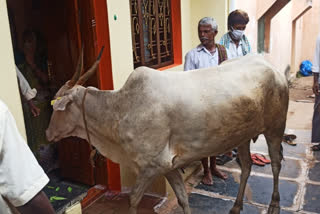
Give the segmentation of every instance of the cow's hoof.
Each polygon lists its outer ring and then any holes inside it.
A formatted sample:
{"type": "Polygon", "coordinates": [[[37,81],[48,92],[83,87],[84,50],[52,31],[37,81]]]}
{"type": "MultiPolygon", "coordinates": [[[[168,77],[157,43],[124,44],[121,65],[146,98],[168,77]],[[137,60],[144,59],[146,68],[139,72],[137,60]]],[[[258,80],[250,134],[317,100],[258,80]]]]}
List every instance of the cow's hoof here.
{"type": "Polygon", "coordinates": [[[184,209],[184,214],[191,214],[191,212],[190,208],[186,208],[188,209],[184,209]]]}
{"type": "Polygon", "coordinates": [[[268,214],[280,214],[280,207],[276,206],[278,207],[274,206],[271,206],[271,204],[268,209],[268,214]]]}
{"type": "Polygon", "coordinates": [[[137,209],[135,208],[130,207],[129,210],[129,214],[137,214],[137,209]]]}
{"type": "Polygon", "coordinates": [[[233,207],[230,211],[229,214],[240,214],[241,208],[242,207],[237,206],[233,207]]]}

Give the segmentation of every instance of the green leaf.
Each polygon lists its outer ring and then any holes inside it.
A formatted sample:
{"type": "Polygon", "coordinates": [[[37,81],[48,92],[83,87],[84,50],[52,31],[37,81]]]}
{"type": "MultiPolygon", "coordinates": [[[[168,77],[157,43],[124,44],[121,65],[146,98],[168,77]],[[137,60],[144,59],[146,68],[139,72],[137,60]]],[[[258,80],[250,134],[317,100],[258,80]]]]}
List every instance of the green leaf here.
{"type": "Polygon", "coordinates": [[[69,193],[72,192],[72,188],[70,187],[67,188],[67,189],[69,193]]]}
{"type": "Polygon", "coordinates": [[[51,196],[50,198],[50,202],[52,202],[60,200],[66,200],[66,198],[57,196],[51,196]]]}
{"type": "Polygon", "coordinates": [[[46,186],[50,189],[54,189],[56,187],[50,186],[46,186]]]}
{"type": "Polygon", "coordinates": [[[58,187],[54,190],[57,191],[61,190],[60,189],[60,187],[58,187]]]}

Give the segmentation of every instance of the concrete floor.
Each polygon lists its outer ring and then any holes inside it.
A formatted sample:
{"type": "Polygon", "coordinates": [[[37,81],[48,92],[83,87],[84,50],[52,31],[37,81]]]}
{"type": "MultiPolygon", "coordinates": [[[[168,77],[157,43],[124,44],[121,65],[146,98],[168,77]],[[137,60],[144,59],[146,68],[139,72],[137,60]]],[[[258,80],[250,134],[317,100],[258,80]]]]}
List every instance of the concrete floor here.
{"type": "MultiPolygon", "coordinates": [[[[282,163],[282,169],[280,175],[280,195],[281,199],[280,204],[282,209],[281,214],[294,213],[320,213],[320,154],[314,155],[310,150],[310,130],[290,130],[297,135],[297,146],[291,146],[287,144],[283,143],[285,160],[282,163]]],[[[214,186],[207,186],[200,184],[196,185],[191,191],[189,198],[190,205],[192,213],[199,214],[211,213],[222,214],[228,213],[232,207],[235,200],[239,185],[240,177],[240,168],[235,160],[228,163],[224,166],[219,168],[229,175],[226,181],[220,179],[214,178],[214,186]]],[[[259,166],[253,165],[251,175],[248,181],[244,199],[244,208],[241,213],[255,214],[266,213],[271,198],[273,183],[271,166],[267,165],[263,167],[259,166]]],[[[251,146],[251,152],[267,155],[267,148],[264,137],[262,135],[257,142],[251,146]]],[[[170,214],[179,214],[183,211],[178,207],[170,214]]],[[[202,171],[195,176],[201,179],[202,171]]]]}

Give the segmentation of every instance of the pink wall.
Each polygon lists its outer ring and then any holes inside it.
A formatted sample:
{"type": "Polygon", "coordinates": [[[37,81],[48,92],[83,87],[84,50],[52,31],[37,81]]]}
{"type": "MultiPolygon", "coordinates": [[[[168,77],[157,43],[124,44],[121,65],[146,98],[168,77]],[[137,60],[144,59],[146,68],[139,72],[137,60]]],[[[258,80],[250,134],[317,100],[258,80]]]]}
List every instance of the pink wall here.
{"type": "Polygon", "coordinates": [[[313,7],[303,16],[298,20],[297,24],[299,29],[297,29],[297,35],[299,35],[299,39],[296,40],[296,46],[299,46],[296,57],[296,62],[300,62],[307,59],[312,60],[313,60],[313,57],[315,48],[315,44],[317,36],[320,32],[320,1],[318,0],[313,0],[313,7]]]}
{"type": "MultiPolygon", "coordinates": [[[[271,19],[270,47],[269,53],[264,54],[266,58],[280,70],[284,70],[287,65],[291,65],[292,41],[292,21],[307,7],[310,2],[312,2],[312,8],[305,13],[296,21],[295,48],[295,63],[290,71],[294,73],[298,71],[300,63],[306,59],[313,59],[314,50],[316,37],[320,31],[320,0],[292,0],[284,7],[271,19]]],[[[250,42],[253,47],[253,52],[257,52],[257,34],[258,28],[257,21],[277,0],[235,0],[235,7],[244,10],[249,13],[250,21],[246,30],[246,34],[249,38],[250,42]]]]}

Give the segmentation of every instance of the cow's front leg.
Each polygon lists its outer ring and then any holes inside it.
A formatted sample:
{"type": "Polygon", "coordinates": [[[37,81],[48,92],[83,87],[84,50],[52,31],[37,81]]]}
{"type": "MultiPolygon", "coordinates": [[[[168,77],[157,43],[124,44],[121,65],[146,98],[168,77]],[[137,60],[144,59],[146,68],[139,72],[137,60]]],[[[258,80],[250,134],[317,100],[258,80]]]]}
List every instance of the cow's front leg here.
{"type": "Polygon", "coordinates": [[[153,181],[157,174],[156,175],[157,169],[155,168],[146,168],[141,171],[140,172],[137,177],[136,182],[130,194],[130,203],[129,214],[136,214],[137,212],[137,208],[141,200],[146,189],[153,181]]]}
{"type": "Polygon", "coordinates": [[[190,208],[189,207],[188,198],[182,176],[181,176],[180,172],[176,169],[172,171],[171,171],[165,175],[165,176],[169,182],[175,193],[178,200],[179,205],[183,208],[184,214],[191,214],[190,208]]]}
{"type": "Polygon", "coordinates": [[[241,166],[241,174],[240,185],[237,196],[236,200],[232,209],[230,210],[229,214],[239,214],[242,209],[243,205],[243,199],[248,177],[249,177],[251,170],[252,162],[250,154],[250,141],[246,142],[248,143],[243,143],[242,145],[238,147],[238,156],[240,160],[241,166]]]}

